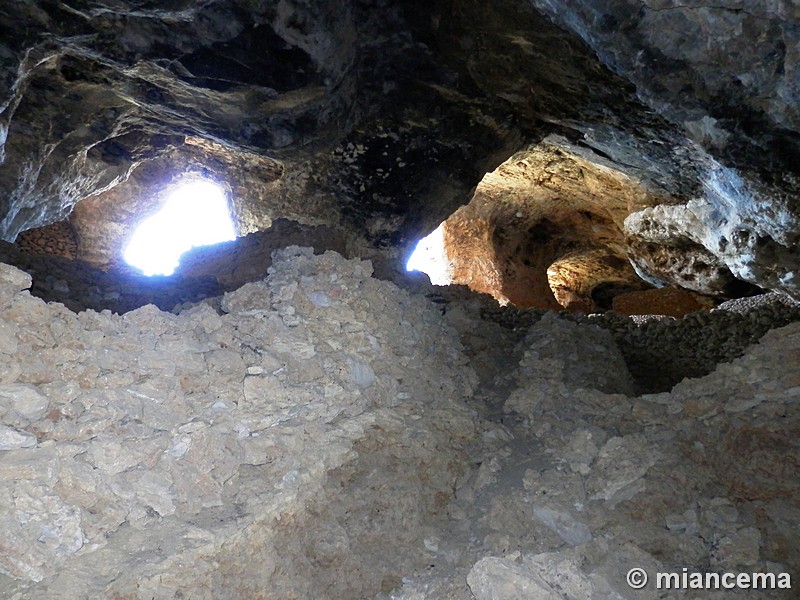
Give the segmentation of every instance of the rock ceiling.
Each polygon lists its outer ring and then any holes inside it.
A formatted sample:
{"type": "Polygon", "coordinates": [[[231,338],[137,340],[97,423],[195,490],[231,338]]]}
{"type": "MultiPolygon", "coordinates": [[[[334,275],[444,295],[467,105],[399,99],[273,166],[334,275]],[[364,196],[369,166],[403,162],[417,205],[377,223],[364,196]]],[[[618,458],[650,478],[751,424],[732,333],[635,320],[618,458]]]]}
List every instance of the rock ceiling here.
{"type": "Polygon", "coordinates": [[[471,245],[463,232],[502,233],[507,243],[493,243],[492,268],[471,272],[465,265],[482,251],[471,246],[460,266],[464,280],[499,279],[494,289],[523,304],[584,306],[600,286],[639,290],[645,283],[670,284],[711,296],[736,296],[758,286],[798,294],[800,218],[800,6],[789,0],[720,0],[709,6],[695,0],[577,0],[568,3],[545,0],[432,0],[423,7],[410,1],[188,0],[33,0],[0,5],[0,236],[11,242],[23,231],[70,218],[78,239],[78,256],[95,263],[110,262],[137,219],[153,210],[158,191],[188,170],[226,182],[240,234],[267,229],[279,217],[310,225],[335,225],[364,245],[402,257],[413,243],[465,204],[450,227],[452,248],[471,245]]]}

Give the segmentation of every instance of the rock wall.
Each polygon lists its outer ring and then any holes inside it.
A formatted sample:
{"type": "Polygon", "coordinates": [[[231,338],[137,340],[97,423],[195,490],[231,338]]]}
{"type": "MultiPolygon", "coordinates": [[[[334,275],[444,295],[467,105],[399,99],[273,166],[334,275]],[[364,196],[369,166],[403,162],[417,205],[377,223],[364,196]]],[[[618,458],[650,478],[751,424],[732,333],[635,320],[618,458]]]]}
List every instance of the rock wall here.
{"type": "Polygon", "coordinates": [[[670,200],[649,192],[639,183],[609,165],[601,165],[581,157],[563,137],[551,136],[541,142],[516,153],[482,180],[469,203],[459,209],[444,222],[444,251],[450,264],[452,281],[492,295],[500,302],[523,308],[558,309],[562,307],[591,312],[599,309],[591,294],[599,286],[613,285],[616,291],[642,289],[647,286],[637,275],[629,263],[623,223],[632,210],[670,200]]]}
{"type": "Polygon", "coordinates": [[[226,197],[235,231],[241,236],[256,231],[269,229],[275,217],[302,219],[307,223],[320,220],[319,216],[314,217],[309,202],[304,215],[292,210],[280,198],[286,194],[284,187],[290,186],[291,177],[282,178],[283,168],[280,162],[248,152],[235,152],[218,144],[190,137],[185,144],[165,152],[164,156],[144,163],[134,170],[126,181],[104,192],[87,197],[75,205],[69,220],[76,232],[79,243],[75,257],[97,266],[111,265],[121,262],[123,253],[138,225],[157,212],[161,208],[176,185],[187,180],[198,179],[212,181],[220,186],[226,197]]]}
{"type": "Polygon", "coordinates": [[[791,138],[800,128],[798,73],[798,26],[800,11],[792,0],[725,0],[712,4],[697,1],[681,2],[674,0],[616,0],[612,2],[581,0],[567,4],[546,0],[534,0],[534,4],[554,20],[577,34],[596,50],[603,61],[635,84],[639,95],[660,112],[682,125],[697,142],[722,153],[728,159],[745,154],[760,162],[791,163],[791,138]],[[756,156],[772,143],[780,150],[765,156],[756,156]],[[749,136],[736,136],[736,128],[745,128],[749,136]]]}
{"type": "Polygon", "coordinates": [[[70,259],[78,259],[78,245],[74,229],[68,221],[61,221],[44,227],[32,229],[21,233],[14,244],[23,252],[29,254],[42,254],[58,256],[70,259]]]}
{"type": "Polygon", "coordinates": [[[668,0],[579,1],[570,3],[536,0],[532,3],[557,23],[581,37],[610,69],[635,85],[637,95],[664,118],[679,126],[693,143],[710,153],[693,161],[700,186],[679,205],[652,207],[630,216],[625,227],[632,240],[632,254],[643,274],[700,291],[701,281],[730,271],[740,280],[796,294],[797,241],[800,229],[795,198],[798,194],[798,135],[800,125],[798,73],[800,69],[798,50],[800,14],[795,2],[762,0],[709,3],[668,0]],[[658,255],[682,269],[659,263],[658,255]]]}

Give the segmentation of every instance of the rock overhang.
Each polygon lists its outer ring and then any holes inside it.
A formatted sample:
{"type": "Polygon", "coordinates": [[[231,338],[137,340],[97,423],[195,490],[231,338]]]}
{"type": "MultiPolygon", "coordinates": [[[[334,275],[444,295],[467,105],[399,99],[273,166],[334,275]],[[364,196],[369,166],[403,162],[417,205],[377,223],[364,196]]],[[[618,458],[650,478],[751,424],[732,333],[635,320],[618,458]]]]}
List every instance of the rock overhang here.
{"type": "MultiPolygon", "coordinates": [[[[797,226],[796,122],[791,118],[793,61],[791,52],[768,57],[773,70],[728,60],[707,84],[716,96],[698,93],[709,71],[702,61],[719,55],[718,42],[730,18],[742,23],[742,33],[726,43],[745,44],[758,30],[776,30],[787,49],[793,35],[793,13],[759,5],[748,12],[648,5],[624,28],[613,20],[632,4],[620,0],[601,9],[588,0],[568,9],[544,1],[530,5],[508,0],[488,6],[466,0],[456,3],[432,2],[424,12],[406,2],[300,3],[211,2],[202,6],[178,2],[167,7],[125,3],[74,10],[51,2],[5,7],[3,78],[8,84],[3,104],[5,162],[0,168],[0,183],[5,191],[4,236],[12,240],[19,231],[80,214],[105,191],[114,207],[137,173],[185,154],[193,164],[230,177],[241,232],[264,230],[277,216],[312,225],[335,224],[369,245],[400,255],[471,198],[482,177],[520,150],[557,135],[562,147],[594,165],[618,171],[646,190],[649,200],[631,207],[622,244],[636,269],[650,281],[687,287],[686,268],[711,262],[724,279],[697,291],[727,296],[737,280],[790,292],[796,291],[797,226]],[[677,62],[657,59],[678,52],[679,30],[688,18],[711,43],[706,56],[695,43],[677,62]],[[674,230],[665,240],[643,225],[644,215],[658,212],[673,214],[674,230]],[[623,59],[623,49],[641,48],[646,66],[623,59]],[[694,97],[673,92],[682,80],[692,81],[694,97]],[[685,268],[659,267],[653,255],[674,257],[670,261],[685,268]],[[738,88],[733,81],[758,73],[755,84],[738,88]],[[652,34],[656,25],[673,33],[657,41],[652,34]],[[724,90],[728,109],[713,109],[724,90]],[[722,249],[721,221],[731,230],[722,249]],[[752,96],[756,87],[768,100],[759,104],[752,96]],[[749,13],[757,14],[766,22],[756,28],[749,13]]],[[[96,220],[87,229],[104,229],[96,220]]]]}

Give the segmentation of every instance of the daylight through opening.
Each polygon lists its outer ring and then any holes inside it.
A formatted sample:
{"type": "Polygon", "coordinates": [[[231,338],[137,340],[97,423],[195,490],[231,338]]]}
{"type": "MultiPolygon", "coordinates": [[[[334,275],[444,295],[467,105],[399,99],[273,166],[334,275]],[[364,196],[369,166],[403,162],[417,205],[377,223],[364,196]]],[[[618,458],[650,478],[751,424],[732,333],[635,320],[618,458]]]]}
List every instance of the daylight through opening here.
{"type": "Polygon", "coordinates": [[[452,269],[445,249],[444,236],[444,222],[439,227],[426,237],[420,240],[407,262],[406,267],[407,271],[418,271],[426,273],[434,285],[449,285],[452,281],[452,269]]]}
{"type": "Polygon", "coordinates": [[[181,255],[193,247],[214,244],[235,239],[235,231],[225,194],[220,186],[211,181],[194,179],[179,184],[171,188],[162,209],[158,213],[143,221],[137,228],[124,252],[124,257],[127,263],[139,269],[146,275],[171,275],[178,266],[181,255]]]}

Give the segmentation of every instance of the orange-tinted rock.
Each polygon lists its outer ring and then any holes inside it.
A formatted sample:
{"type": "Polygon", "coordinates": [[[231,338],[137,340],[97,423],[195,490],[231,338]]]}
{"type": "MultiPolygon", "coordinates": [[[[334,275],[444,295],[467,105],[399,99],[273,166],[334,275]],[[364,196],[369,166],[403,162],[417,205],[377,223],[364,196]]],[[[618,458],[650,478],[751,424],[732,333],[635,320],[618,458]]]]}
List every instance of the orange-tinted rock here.
{"type": "Polygon", "coordinates": [[[648,314],[654,314],[670,316],[678,318],[695,311],[713,307],[713,302],[699,295],[678,288],[666,287],[642,291],[625,293],[615,297],[612,304],[613,310],[625,315],[648,314]]]}
{"type": "Polygon", "coordinates": [[[644,206],[658,201],[641,186],[618,171],[586,161],[553,138],[519,152],[483,179],[469,204],[460,208],[444,224],[445,250],[452,267],[452,281],[492,295],[499,301],[524,308],[557,309],[565,308],[589,312],[597,309],[591,295],[596,286],[613,283],[627,289],[636,289],[645,285],[634,272],[627,258],[622,224],[632,206],[644,206]]]}

